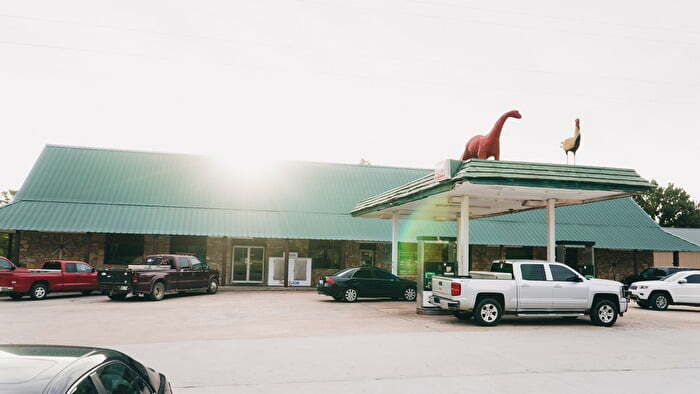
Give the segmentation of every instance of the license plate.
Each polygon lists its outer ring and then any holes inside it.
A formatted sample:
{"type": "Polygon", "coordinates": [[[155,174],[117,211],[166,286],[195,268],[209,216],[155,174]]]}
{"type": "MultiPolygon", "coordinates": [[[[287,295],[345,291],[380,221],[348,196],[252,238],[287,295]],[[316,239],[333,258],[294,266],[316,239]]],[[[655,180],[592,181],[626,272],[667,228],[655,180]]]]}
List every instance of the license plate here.
{"type": "Polygon", "coordinates": [[[120,285],[119,290],[128,290],[128,286],[121,286],[120,285]]]}

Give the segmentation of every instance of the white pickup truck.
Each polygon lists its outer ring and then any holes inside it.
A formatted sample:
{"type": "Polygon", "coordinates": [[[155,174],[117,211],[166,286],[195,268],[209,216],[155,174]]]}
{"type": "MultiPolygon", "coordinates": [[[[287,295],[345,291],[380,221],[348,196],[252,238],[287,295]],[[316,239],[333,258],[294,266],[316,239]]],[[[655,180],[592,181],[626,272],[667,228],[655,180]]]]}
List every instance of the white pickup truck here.
{"type": "Polygon", "coordinates": [[[496,325],[504,314],[514,314],[518,316],[556,316],[574,319],[585,314],[589,315],[594,324],[608,327],[613,325],[619,316],[627,311],[628,301],[624,295],[622,283],[610,280],[594,279],[587,279],[564,264],[533,260],[518,260],[492,262],[491,272],[472,271],[469,276],[459,277],[433,276],[432,281],[433,295],[429,298],[430,303],[443,309],[453,311],[456,317],[466,320],[473,316],[478,325],[489,326],[496,325]]]}

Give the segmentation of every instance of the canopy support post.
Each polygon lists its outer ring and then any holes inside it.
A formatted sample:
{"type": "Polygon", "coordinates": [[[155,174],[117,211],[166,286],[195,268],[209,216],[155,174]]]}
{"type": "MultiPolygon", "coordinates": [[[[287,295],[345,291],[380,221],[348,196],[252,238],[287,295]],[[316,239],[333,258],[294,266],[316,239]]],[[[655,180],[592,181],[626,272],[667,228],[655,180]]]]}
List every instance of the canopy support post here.
{"type": "Polygon", "coordinates": [[[393,275],[398,275],[399,245],[399,213],[393,213],[392,218],[392,242],[391,271],[393,275]]]}
{"type": "Polygon", "coordinates": [[[469,233],[470,201],[469,196],[464,195],[460,205],[460,212],[458,220],[458,264],[457,275],[461,276],[465,276],[469,274],[470,267],[469,266],[469,233]]]}
{"type": "Polygon", "coordinates": [[[555,233],[555,199],[547,199],[546,202],[547,206],[546,211],[547,209],[547,262],[556,262],[555,233]]]}

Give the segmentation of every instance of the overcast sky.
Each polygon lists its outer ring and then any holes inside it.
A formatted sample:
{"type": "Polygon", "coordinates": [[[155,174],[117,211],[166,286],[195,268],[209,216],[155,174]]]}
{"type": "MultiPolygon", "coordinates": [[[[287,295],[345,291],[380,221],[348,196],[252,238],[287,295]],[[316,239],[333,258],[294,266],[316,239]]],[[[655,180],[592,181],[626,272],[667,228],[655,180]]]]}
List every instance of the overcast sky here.
{"type": "Polygon", "coordinates": [[[20,1],[0,0],[0,127],[3,137],[0,188],[19,188],[45,143],[223,155],[235,160],[285,159],[356,163],[363,157],[376,165],[430,167],[443,158],[458,158],[469,136],[487,132],[501,113],[517,108],[524,117],[507,122],[501,138],[501,160],[565,163],[559,141],[572,135],[574,118],[581,118],[582,141],[577,164],[636,168],[643,177],[679,184],[700,201],[700,105],[700,35],[698,2],[618,1],[510,1],[404,0],[231,0],[214,1],[72,0],[20,1]]]}

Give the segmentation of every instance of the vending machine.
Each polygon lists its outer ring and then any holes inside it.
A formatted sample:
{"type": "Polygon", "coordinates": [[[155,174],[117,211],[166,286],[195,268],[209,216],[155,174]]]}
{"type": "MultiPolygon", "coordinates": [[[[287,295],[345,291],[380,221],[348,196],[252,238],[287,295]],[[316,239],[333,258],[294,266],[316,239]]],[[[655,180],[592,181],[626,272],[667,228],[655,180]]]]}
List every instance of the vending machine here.
{"type": "Polygon", "coordinates": [[[428,302],[429,299],[432,295],[432,277],[436,275],[447,276],[452,276],[456,275],[457,268],[456,255],[456,237],[426,236],[418,236],[417,241],[417,288],[418,292],[417,297],[417,308],[419,313],[443,313],[443,311],[428,302]]]}

